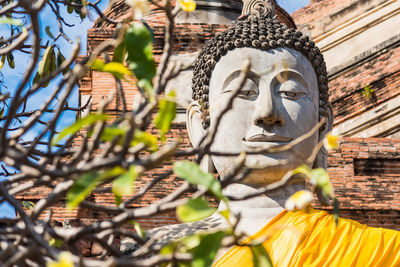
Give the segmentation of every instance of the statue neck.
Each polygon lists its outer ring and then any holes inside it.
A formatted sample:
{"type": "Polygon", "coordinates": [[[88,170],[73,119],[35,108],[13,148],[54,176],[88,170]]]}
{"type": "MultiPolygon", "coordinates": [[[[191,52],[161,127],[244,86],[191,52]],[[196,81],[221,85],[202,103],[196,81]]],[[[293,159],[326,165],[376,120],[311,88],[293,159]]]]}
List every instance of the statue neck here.
{"type": "MultiPolygon", "coordinates": [[[[262,195],[246,200],[230,201],[230,207],[232,212],[236,214],[241,214],[241,221],[240,221],[237,229],[239,232],[243,232],[249,235],[253,235],[257,232],[271,220],[284,210],[284,206],[287,199],[298,190],[304,189],[304,184],[289,184],[270,194],[262,195]]],[[[240,197],[255,192],[257,189],[245,184],[232,184],[224,189],[224,195],[240,197]]],[[[226,208],[225,204],[222,201],[219,206],[219,210],[225,210],[226,208]]]]}

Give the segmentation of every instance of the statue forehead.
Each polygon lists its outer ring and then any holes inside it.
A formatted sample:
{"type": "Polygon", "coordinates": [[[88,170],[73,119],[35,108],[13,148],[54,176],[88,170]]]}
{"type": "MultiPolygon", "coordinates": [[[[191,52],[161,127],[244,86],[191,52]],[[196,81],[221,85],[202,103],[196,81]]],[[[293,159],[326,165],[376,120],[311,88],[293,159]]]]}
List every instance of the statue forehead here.
{"type": "Polygon", "coordinates": [[[246,48],[239,48],[229,51],[226,55],[222,57],[216,65],[210,79],[210,90],[219,85],[231,74],[241,70],[246,60],[250,60],[251,64],[251,70],[260,76],[269,75],[276,75],[282,72],[289,71],[294,72],[300,75],[306,83],[308,88],[312,89],[313,93],[318,94],[318,84],[316,75],[313,67],[310,61],[306,57],[296,50],[289,48],[278,48],[265,51],[258,49],[244,47],[246,48]]]}
{"type": "Polygon", "coordinates": [[[246,60],[250,60],[252,69],[263,71],[271,71],[276,70],[280,71],[286,69],[294,69],[305,73],[308,72],[312,72],[315,76],[315,72],[311,63],[306,57],[299,52],[293,49],[284,47],[280,48],[270,49],[266,51],[254,48],[242,47],[244,48],[237,48],[230,51],[217,62],[213,73],[211,79],[218,68],[224,68],[224,73],[234,70],[235,71],[243,68],[246,60]]]}

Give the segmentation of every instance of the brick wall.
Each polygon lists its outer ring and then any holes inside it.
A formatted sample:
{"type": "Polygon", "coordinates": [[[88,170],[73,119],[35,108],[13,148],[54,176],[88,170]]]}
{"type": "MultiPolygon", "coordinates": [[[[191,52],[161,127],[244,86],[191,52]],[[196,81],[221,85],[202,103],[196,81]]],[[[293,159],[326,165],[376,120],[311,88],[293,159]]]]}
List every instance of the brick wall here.
{"type": "MultiPolygon", "coordinates": [[[[227,25],[210,24],[200,23],[193,24],[185,23],[176,25],[174,37],[174,42],[173,53],[189,53],[198,51],[204,44],[208,40],[224,30],[229,26],[227,25]]],[[[115,91],[115,80],[112,75],[107,74],[91,70],[87,77],[83,79],[79,90],[80,95],[92,95],[92,109],[96,110],[103,99],[108,97],[110,93],[115,91]]],[[[114,29],[101,29],[93,28],[88,31],[88,51],[90,51],[102,42],[114,36],[114,29]]],[[[152,25],[153,32],[155,39],[153,52],[154,52],[156,63],[159,63],[164,43],[164,38],[165,30],[163,26],[152,25]]],[[[132,106],[137,100],[138,91],[133,80],[129,82],[122,81],[123,88],[128,110],[132,110],[132,106]]],[[[108,108],[110,110],[121,110],[122,108],[117,96],[108,108]]]]}
{"type": "MultiPolygon", "coordinates": [[[[400,230],[400,205],[398,200],[399,192],[397,185],[400,174],[370,175],[354,175],[354,159],[396,159],[400,157],[399,145],[400,140],[390,139],[362,139],[346,138],[341,141],[340,149],[329,154],[328,170],[336,189],[336,193],[341,203],[341,216],[374,226],[381,226],[400,230]]],[[[400,68],[397,63],[400,56],[400,48],[394,48],[366,63],[348,70],[330,80],[330,93],[334,108],[337,123],[355,116],[371,108],[381,101],[386,101],[397,94],[393,88],[399,86],[399,72],[400,68]],[[376,92],[376,99],[370,100],[362,96],[361,91],[365,84],[370,85],[376,92]]],[[[229,26],[219,25],[180,23],[176,27],[174,52],[179,53],[185,53],[197,51],[206,41],[229,26]]],[[[92,111],[96,110],[101,100],[108,96],[110,92],[115,90],[115,82],[113,76],[102,73],[92,71],[81,81],[79,94],[92,96],[92,111]]],[[[88,224],[95,220],[101,220],[110,218],[110,214],[90,211],[84,208],[77,209],[72,212],[66,212],[65,203],[63,202],[52,208],[53,214],[52,219],[64,223],[66,219],[88,224]]],[[[164,179],[144,196],[136,200],[132,205],[137,206],[145,206],[163,197],[179,186],[181,181],[171,176],[164,179]]],[[[312,5],[306,7],[301,11],[295,13],[294,17],[298,23],[306,20],[313,20],[325,13],[336,8],[334,2],[339,5],[349,2],[344,0],[338,1],[312,1],[312,5]],[[300,12],[306,17],[299,16],[300,12]]],[[[164,18],[160,12],[154,12],[148,21],[153,29],[155,38],[154,49],[155,56],[157,63],[162,52],[164,29],[161,25],[164,18]]],[[[90,29],[88,33],[88,53],[101,42],[113,36],[114,30],[103,22],[97,22],[97,26],[104,27],[90,29]]],[[[145,229],[156,227],[177,222],[174,212],[168,212],[149,218],[144,218],[139,221],[145,229]]],[[[149,172],[137,180],[134,191],[139,192],[146,184],[171,170],[171,163],[149,172]]],[[[167,139],[179,141],[182,148],[190,146],[184,123],[174,123],[167,139]]],[[[47,188],[40,188],[20,194],[19,198],[35,202],[44,197],[51,191],[47,188]]],[[[114,199],[111,193],[110,186],[105,186],[105,193],[93,193],[90,198],[100,204],[114,204],[114,199]]],[[[132,83],[123,82],[123,88],[129,111],[137,96],[137,90],[132,83]]],[[[116,97],[109,108],[108,113],[115,115],[121,111],[121,102],[116,97]]],[[[93,245],[88,245],[87,251],[93,254],[96,249],[93,245]]],[[[156,134],[156,130],[152,127],[151,132],[156,134]]],[[[79,145],[80,139],[78,138],[75,145],[79,145]]],[[[121,10],[126,10],[121,6],[121,10]]]]}
{"type": "Polygon", "coordinates": [[[400,178],[400,139],[378,138],[342,138],[339,149],[331,152],[328,158],[328,172],[335,188],[335,192],[340,202],[341,215],[346,218],[353,219],[371,226],[384,227],[392,229],[400,230],[400,190],[399,186],[400,178]],[[359,161],[365,161],[372,162],[376,169],[360,170],[355,174],[356,167],[354,163],[359,161]],[[381,168],[375,166],[382,166],[381,168]]]}
{"type": "Polygon", "coordinates": [[[351,0],[310,0],[310,3],[304,7],[298,10],[291,14],[291,16],[298,26],[299,25],[309,23],[317,20],[334,12],[355,1],[351,0]]]}
{"type": "Polygon", "coordinates": [[[329,80],[329,88],[330,100],[334,107],[335,121],[335,125],[342,123],[344,121],[359,115],[366,111],[399,95],[400,93],[400,66],[398,63],[400,59],[400,42],[396,46],[384,50],[381,54],[371,58],[367,61],[352,67],[336,75],[329,80]],[[369,99],[362,94],[365,85],[369,85],[374,91],[373,97],[369,99]]]}

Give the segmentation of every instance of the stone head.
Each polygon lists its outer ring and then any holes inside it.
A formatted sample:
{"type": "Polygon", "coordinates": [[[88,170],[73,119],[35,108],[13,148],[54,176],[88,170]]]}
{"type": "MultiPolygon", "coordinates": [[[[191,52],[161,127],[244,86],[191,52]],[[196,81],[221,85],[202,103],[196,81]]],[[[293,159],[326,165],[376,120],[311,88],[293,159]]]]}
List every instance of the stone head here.
{"type": "MultiPolygon", "coordinates": [[[[192,102],[188,109],[188,132],[193,145],[197,144],[209,127],[213,127],[217,116],[232,92],[239,84],[239,77],[245,62],[249,60],[251,64],[249,75],[244,85],[233,102],[232,108],[221,119],[211,151],[238,153],[244,151],[255,152],[246,156],[246,165],[255,169],[246,180],[248,184],[263,185],[279,180],[286,172],[305,162],[319,142],[332,127],[332,112],[328,99],[327,72],[322,54],[312,41],[300,32],[281,23],[275,19],[271,12],[258,12],[250,15],[208,42],[203,49],[195,65],[192,84],[192,102]],[[257,150],[284,146],[310,131],[322,118],[326,118],[326,124],[317,132],[290,149],[279,153],[256,153],[257,150]]],[[[204,164],[208,166],[214,165],[219,174],[223,177],[232,169],[233,157],[221,157],[213,156],[204,164]]],[[[326,153],[322,148],[314,163],[314,167],[325,167],[326,153]]]]}

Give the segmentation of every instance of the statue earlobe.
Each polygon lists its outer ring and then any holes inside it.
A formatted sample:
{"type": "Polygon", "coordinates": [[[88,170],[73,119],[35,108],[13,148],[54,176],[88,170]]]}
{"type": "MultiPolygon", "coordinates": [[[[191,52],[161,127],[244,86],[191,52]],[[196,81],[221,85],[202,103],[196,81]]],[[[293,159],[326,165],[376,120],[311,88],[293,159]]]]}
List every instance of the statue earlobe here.
{"type": "MultiPolygon", "coordinates": [[[[193,147],[197,147],[207,131],[203,128],[202,121],[203,121],[202,114],[199,103],[196,101],[192,101],[190,105],[187,108],[186,115],[187,127],[188,135],[193,147]]],[[[202,170],[210,173],[214,173],[214,167],[212,161],[211,156],[205,155],[201,161],[200,166],[202,170]]]]}
{"type": "Polygon", "coordinates": [[[193,147],[197,147],[202,137],[204,136],[205,132],[202,125],[202,114],[201,112],[199,103],[196,101],[192,101],[187,108],[186,115],[187,129],[189,137],[190,140],[193,146],[193,147]]]}

